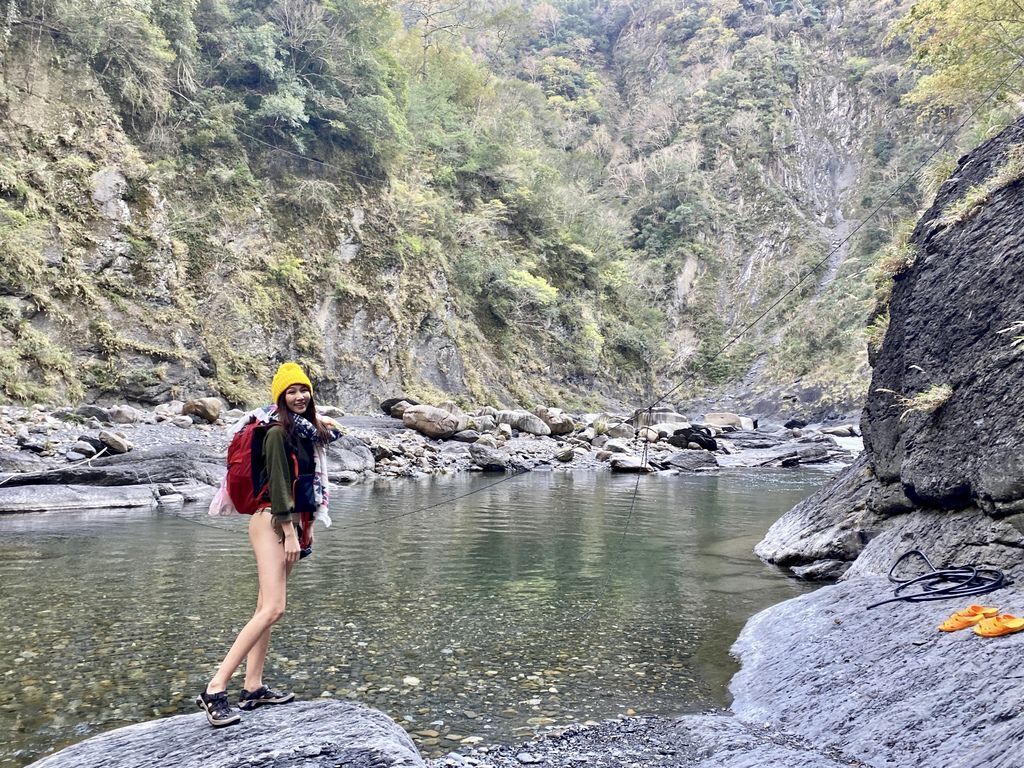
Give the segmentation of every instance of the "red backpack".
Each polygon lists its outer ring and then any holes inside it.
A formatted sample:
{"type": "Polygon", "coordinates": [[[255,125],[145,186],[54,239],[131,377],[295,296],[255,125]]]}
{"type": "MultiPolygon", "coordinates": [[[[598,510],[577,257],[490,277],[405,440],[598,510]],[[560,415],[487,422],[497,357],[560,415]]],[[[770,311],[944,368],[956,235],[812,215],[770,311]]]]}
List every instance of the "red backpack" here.
{"type": "Polygon", "coordinates": [[[227,452],[227,465],[226,488],[232,503],[239,513],[251,515],[267,504],[265,497],[268,487],[269,480],[266,475],[263,451],[263,444],[266,432],[273,425],[253,419],[233,436],[227,452]]]}
{"type": "MultiPolygon", "coordinates": [[[[269,479],[266,472],[263,448],[266,431],[276,424],[263,422],[253,419],[232,437],[227,454],[226,490],[232,504],[239,513],[251,515],[270,504],[266,497],[269,485],[269,479]]],[[[312,543],[313,514],[303,513],[299,531],[300,546],[307,555],[312,543]]],[[[293,477],[298,477],[297,459],[291,455],[293,477]]]]}

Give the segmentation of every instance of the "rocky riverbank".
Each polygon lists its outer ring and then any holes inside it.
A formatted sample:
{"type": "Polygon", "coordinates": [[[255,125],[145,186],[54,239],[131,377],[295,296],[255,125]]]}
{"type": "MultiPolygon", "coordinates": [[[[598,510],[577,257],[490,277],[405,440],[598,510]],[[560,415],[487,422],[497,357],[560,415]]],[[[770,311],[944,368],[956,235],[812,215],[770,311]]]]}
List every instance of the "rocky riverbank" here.
{"type": "MultiPolygon", "coordinates": [[[[384,404],[390,415],[346,416],[330,406],[320,409],[340,422],[346,434],[329,448],[329,474],[336,483],[470,471],[507,472],[545,468],[674,473],[717,471],[722,468],[850,463],[854,454],[837,440],[856,441],[857,427],[850,425],[815,428],[803,424],[755,426],[754,420],[729,413],[707,413],[694,422],[669,409],[631,413],[568,414],[553,408],[539,408],[534,412],[485,408],[466,413],[450,403],[432,406],[397,400],[384,404]]],[[[196,401],[166,403],[149,410],[127,405],[60,408],[7,406],[0,409],[0,513],[84,508],[171,505],[210,499],[222,475],[231,426],[243,415],[212,397],[196,401]]]]}

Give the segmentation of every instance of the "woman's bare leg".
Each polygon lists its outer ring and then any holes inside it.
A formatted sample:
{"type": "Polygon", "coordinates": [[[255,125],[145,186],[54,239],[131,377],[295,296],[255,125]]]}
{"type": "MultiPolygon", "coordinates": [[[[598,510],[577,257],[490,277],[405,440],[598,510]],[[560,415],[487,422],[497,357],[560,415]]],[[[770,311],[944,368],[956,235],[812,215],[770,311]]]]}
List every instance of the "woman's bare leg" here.
{"type": "Polygon", "coordinates": [[[271,628],[283,615],[286,605],[286,585],[288,572],[283,545],[272,526],[272,517],[269,511],[263,510],[253,515],[249,525],[249,534],[256,558],[259,582],[259,596],[256,613],[242,629],[207,687],[207,693],[215,693],[226,690],[229,681],[240,664],[262,643],[262,654],[252,659],[258,665],[261,675],[271,628]]]}
{"type": "MultiPolygon", "coordinates": [[[[246,665],[245,670],[244,688],[251,692],[259,689],[262,685],[262,676],[272,630],[269,626],[260,636],[256,643],[248,653],[245,660],[246,665]]],[[[263,595],[261,587],[258,595],[256,613],[259,613],[262,606],[263,595]]],[[[294,563],[286,565],[286,579],[290,574],[294,563]]]]}

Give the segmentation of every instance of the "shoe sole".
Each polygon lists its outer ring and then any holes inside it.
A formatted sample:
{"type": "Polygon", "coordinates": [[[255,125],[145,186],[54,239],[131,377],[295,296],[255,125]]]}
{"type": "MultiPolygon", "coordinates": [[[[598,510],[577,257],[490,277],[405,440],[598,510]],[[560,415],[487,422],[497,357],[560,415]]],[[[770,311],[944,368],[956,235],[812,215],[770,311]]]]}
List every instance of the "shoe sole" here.
{"type": "Polygon", "coordinates": [[[288,703],[295,699],[295,694],[291,693],[286,696],[270,699],[251,699],[239,704],[239,708],[246,711],[250,711],[259,706],[266,705],[275,705],[288,703]]]}
{"type": "Polygon", "coordinates": [[[197,696],[195,700],[198,707],[204,711],[210,724],[214,727],[223,727],[238,723],[242,720],[240,715],[234,715],[227,719],[216,720],[200,696],[197,696]]]}

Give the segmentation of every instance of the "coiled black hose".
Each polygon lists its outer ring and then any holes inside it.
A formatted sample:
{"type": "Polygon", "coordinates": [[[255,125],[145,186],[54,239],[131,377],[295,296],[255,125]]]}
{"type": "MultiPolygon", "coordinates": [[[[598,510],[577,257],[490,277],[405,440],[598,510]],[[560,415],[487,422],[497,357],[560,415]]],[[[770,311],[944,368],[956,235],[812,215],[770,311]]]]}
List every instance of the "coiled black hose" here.
{"type": "Polygon", "coordinates": [[[915,549],[905,553],[896,560],[888,574],[889,581],[897,585],[894,592],[894,597],[869,605],[866,610],[897,601],[918,602],[951,599],[958,599],[990,593],[1012,583],[1000,569],[970,566],[955,566],[944,569],[937,569],[923,552],[915,549]],[[914,556],[919,557],[931,571],[915,578],[901,579],[895,575],[897,568],[906,560],[914,556]],[[918,590],[908,592],[912,587],[918,590]]]}

